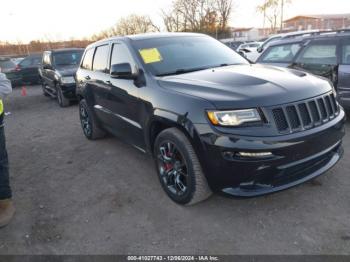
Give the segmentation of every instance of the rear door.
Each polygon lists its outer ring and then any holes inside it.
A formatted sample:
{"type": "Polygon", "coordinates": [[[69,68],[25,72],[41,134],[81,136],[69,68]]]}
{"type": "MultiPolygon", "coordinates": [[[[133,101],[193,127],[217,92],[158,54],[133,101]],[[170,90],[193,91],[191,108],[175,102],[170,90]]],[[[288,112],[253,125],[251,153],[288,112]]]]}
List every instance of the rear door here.
{"type": "Polygon", "coordinates": [[[349,104],[350,102],[350,38],[345,38],[341,41],[341,45],[340,50],[341,50],[340,55],[341,60],[340,62],[338,74],[338,84],[337,89],[339,96],[341,100],[346,100],[347,104],[349,104]]]}
{"type": "Polygon", "coordinates": [[[103,122],[104,126],[108,127],[112,125],[113,118],[110,112],[108,104],[108,94],[111,88],[109,80],[109,62],[110,44],[104,44],[96,47],[93,59],[92,70],[87,78],[94,102],[94,108],[97,115],[99,119],[103,122]]]}
{"type": "Polygon", "coordinates": [[[336,87],[337,83],[337,79],[338,65],[339,62],[337,54],[338,53],[339,41],[336,39],[317,39],[309,42],[305,48],[299,53],[297,58],[292,68],[304,70],[311,73],[327,78],[331,80],[336,87]]]}

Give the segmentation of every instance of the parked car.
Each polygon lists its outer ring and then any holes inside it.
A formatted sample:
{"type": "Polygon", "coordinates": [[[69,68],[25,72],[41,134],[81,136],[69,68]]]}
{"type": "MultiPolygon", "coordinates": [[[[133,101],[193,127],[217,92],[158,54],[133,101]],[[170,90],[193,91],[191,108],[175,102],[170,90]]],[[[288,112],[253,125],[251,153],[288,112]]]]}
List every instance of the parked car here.
{"type": "Polygon", "coordinates": [[[13,86],[17,86],[23,84],[39,84],[40,82],[39,68],[40,64],[41,66],[42,54],[33,54],[26,57],[19,62],[12,71],[8,73],[8,79],[12,81],[11,82],[13,86]]]}
{"type": "Polygon", "coordinates": [[[344,134],[345,113],[337,103],[332,85],[321,78],[294,70],[251,64],[231,49],[211,37],[199,34],[170,33],[166,34],[151,34],[112,38],[94,43],[87,47],[76,75],[80,119],[84,135],[90,140],[102,138],[108,131],[142,151],[153,155],[161,185],[170,198],[180,204],[193,204],[207,198],[213,192],[222,192],[235,196],[251,197],[283,190],[317,177],[335,165],[342,156],[342,138],[344,134]]]}
{"type": "Polygon", "coordinates": [[[224,41],[226,42],[222,42],[226,45],[232,49],[232,50],[237,51],[238,47],[241,45],[246,43],[247,42],[239,41],[224,41]]]}
{"type": "Polygon", "coordinates": [[[350,109],[350,30],[342,30],[340,31],[328,32],[310,36],[293,38],[280,41],[270,45],[257,60],[257,63],[266,64],[296,69],[306,71],[329,79],[335,87],[338,93],[338,98],[340,102],[346,109],[350,109]]]}
{"type": "Polygon", "coordinates": [[[84,49],[76,48],[70,49],[60,49],[49,51],[45,51],[43,55],[42,65],[39,70],[40,75],[42,80],[42,84],[43,92],[45,96],[50,96],[57,99],[58,102],[61,107],[69,106],[71,101],[76,100],[75,89],[76,91],[76,86],[74,77],[79,65],[84,49]]]}
{"type": "Polygon", "coordinates": [[[26,58],[24,57],[14,57],[16,58],[12,58],[12,61],[17,65],[24,59],[26,58]]]}
{"type": "Polygon", "coordinates": [[[271,44],[276,41],[283,39],[293,38],[294,37],[306,35],[312,35],[312,34],[320,32],[320,30],[316,30],[318,29],[314,30],[304,30],[286,33],[276,34],[271,36],[264,41],[257,50],[258,50],[259,53],[261,53],[271,44]]]}
{"type": "Polygon", "coordinates": [[[238,47],[237,52],[239,53],[250,61],[254,63],[260,54],[257,50],[263,43],[261,42],[251,42],[249,43],[242,44],[238,47]]]}
{"type": "Polygon", "coordinates": [[[13,70],[14,70],[14,69],[16,65],[10,58],[4,57],[0,57],[0,66],[2,73],[6,74],[6,75],[13,70]]]}

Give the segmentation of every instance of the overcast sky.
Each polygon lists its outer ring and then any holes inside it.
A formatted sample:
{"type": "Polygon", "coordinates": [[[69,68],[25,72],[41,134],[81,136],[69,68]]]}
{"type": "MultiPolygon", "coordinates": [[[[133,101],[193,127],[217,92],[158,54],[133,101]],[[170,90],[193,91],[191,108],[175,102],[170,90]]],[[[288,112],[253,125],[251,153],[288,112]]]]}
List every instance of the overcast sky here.
{"type": "MultiPolygon", "coordinates": [[[[0,21],[0,41],[8,40],[13,41],[18,40],[26,42],[35,39],[42,39],[49,38],[55,40],[86,37],[114,25],[120,17],[133,13],[150,15],[157,25],[162,23],[160,12],[160,8],[167,9],[171,4],[173,0],[99,0],[95,1],[83,0],[2,0],[0,6],[1,10],[0,21]]],[[[350,0],[292,0],[294,4],[289,4],[286,9],[286,18],[301,14],[321,14],[350,13],[350,0]]],[[[264,0],[233,0],[235,8],[230,22],[231,26],[240,27],[262,26],[262,16],[256,12],[256,6],[260,4],[264,0]]]]}

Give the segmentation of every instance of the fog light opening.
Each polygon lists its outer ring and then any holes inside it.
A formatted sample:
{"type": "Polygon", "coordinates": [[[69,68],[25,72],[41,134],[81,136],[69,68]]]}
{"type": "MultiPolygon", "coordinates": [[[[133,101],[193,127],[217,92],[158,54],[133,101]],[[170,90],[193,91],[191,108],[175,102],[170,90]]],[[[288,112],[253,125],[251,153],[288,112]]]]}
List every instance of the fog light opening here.
{"type": "Polygon", "coordinates": [[[271,157],[273,154],[270,152],[258,152],[254,153],[250,152],[238,152],[237,155],[241,157],[250,158],[258,158],[271,157]]]}

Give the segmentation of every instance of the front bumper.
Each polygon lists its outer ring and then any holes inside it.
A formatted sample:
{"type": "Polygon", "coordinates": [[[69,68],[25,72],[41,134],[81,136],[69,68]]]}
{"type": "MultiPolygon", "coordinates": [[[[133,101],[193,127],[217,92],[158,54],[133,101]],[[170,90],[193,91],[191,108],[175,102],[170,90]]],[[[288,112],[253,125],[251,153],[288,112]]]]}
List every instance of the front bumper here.
{"type": "Polygon", "coordinates": [[[62,92],[64,97],[68,99],[73,100],[77,99],[76,94],[76,84],[74,83],[70,84],[61,84],[62,92]]]}
{"type": "Polygon", "coordinates": [[[337,163],[341,157],[343,153],[341,142],[345,132],[345,113],[341,110],[340,114],[333,120],[321,126],[302,132],[293,134],[271,137],[258,137],[236,136],[219,133],[211,127],[203,125],[197,125],[202,146],[201,158],[209,184],[213,191],[220,191],[234,196],[251,197],[276,192],[302,183],[323,174],[337,163]],[[258,158],[237,156],[238,152],[258,153],[265,152],[272,152],[271,156],[258,158]]]}

